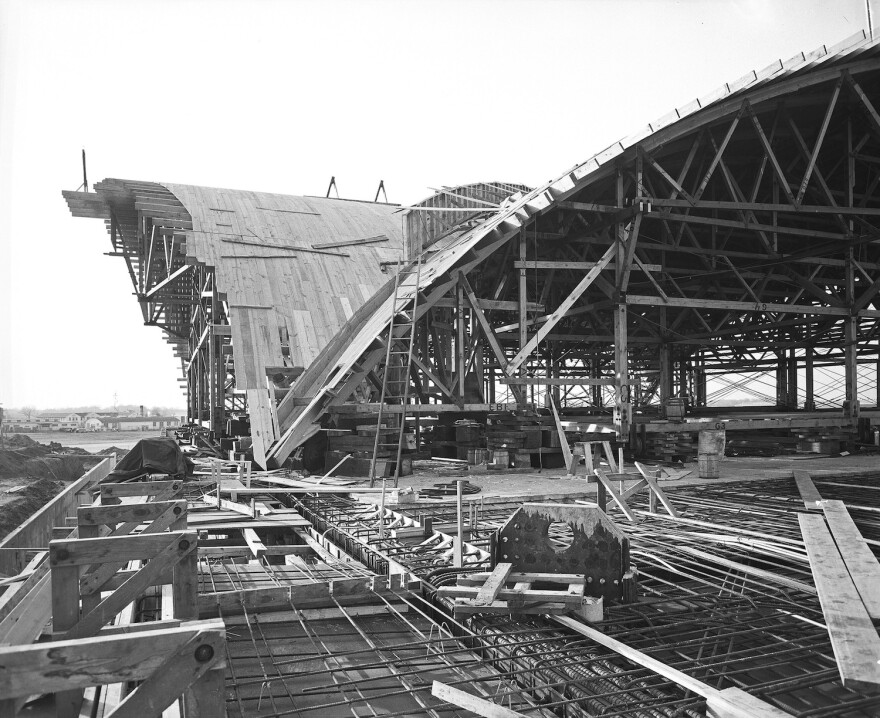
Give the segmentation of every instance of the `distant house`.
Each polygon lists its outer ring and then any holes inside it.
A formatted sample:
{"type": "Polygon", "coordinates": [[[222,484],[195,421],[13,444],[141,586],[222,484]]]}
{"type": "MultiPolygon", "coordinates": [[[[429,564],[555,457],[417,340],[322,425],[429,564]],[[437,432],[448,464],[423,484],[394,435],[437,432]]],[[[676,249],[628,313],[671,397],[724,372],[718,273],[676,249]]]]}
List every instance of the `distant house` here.
{"type": "Polygon", "coordinates": [[[37,416],[37,420],[40,430],[47,431],[73,431],[79,429],[82,423],[82,418],[78,413],[72,412],[65,413],[57,412],[42,412],[37,416]]]}
{"type": "Polygon", "coordinates": [[[180,422],[178,417],[162,416],[137,416],[133,417],[104,417],[103,422],[107,429],[113,431],[157,431],[169,428],[175,428],[179,426],[180,422]]]}
{"type": "Polygon", "coordinates": [[[96,416],[91,416],[84,419],[81,428],[85,431],[103,431],[106,425],[96,416]]]}

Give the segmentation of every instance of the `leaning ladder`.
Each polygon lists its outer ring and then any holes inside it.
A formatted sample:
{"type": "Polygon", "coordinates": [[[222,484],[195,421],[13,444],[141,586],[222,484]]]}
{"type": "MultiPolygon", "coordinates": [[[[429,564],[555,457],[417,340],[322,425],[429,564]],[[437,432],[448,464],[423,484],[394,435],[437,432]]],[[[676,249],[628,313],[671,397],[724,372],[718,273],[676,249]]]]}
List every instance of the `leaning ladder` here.
{"type": "Polygon", "coordinates": [[[402,408],[408,403],[415,332],[414,320],[419,300],[422,260],[420,255],[414,264],[405,267],[402,262],[398,261],[394,290],[392,310],[386,345],[385,367],[380,395],[378,416],[369,476],[371,488],[375,484],[377,459],[380,450],[396,449],[394,476],[394,486],[398,487],[405,428],[405,407],[401,411],[396,444],[384,441],[383,421],[386,397],[399,398],[402,408]],[[411,277],[415,277],[415,291],[412,297],[400,297],[402,284],[411,277]],[[399,379],[390,378],[398,367],[392,367],[393,357],[404,357],[403,366],[399,367],[399,379]],[[396,345],[405,343],[406,349],[397,348],[396,345]],[[411,302],[411,308],[407,311],[411,302]]]}

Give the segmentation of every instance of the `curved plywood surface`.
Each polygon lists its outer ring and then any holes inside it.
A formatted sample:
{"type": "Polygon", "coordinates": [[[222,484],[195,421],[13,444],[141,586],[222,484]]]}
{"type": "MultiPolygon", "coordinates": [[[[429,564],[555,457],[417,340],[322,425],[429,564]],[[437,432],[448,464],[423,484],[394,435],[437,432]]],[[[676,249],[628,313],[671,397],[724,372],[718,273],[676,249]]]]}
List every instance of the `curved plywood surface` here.
{"type": "MultiPolygon", "coordinates": [[[[355,311],[391,276],[381,270],[381,262],[396,262],[402,247],[401,220],[393,205],[220,189],[173,184],[164,184],[191,213],[193,228],[187,235],[187,255],[215,269],[218,289],[226,294],[233,328],[236,323],[236,310],[252,309],[265,314],[265,342],[275,365],[282,365],[280,335],[286,331],[290,341],[290,359],[294,365],[308,366],[355,311]]],[[[238,377],[238,388],[249,388],[247,377],[238,377]]]]}

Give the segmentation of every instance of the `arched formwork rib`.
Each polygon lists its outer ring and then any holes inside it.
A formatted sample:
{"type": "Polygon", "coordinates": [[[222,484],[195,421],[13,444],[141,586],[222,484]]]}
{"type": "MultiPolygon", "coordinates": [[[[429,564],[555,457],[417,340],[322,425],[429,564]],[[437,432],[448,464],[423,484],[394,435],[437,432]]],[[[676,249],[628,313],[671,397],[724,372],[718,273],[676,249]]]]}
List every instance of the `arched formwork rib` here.
{"type": "Polygon", "coordinates": [[[248,411],[256,461],[265,466],[267,448],[279,437],[276,401],[288,393],[295,377],[318,357],[336,332],[388,279],[387,265],[395,263],[403,252],[399,205],[109,179],[95,185],[95,192],[63,192],[74,216],[104,218],[111,237],[113,255],[124,259],[147,325],[160,327],[180,359],[190,418],[222,435],[228,413],[248,411]]]}
{"type": "MultiPolygon", "coordinates": [[[[435,412],[445,405],[487,410],[506,386],[518,404],[526,403],[537,386],[539,399],[576,383],[599,408],[612,392],[614,428],[625,440],[633,424],[632,412],[686,393],[697,403],[706,403],[705,378],[718,372],[774,368],[782,408],[797,391],[797,377],[818,361],[838,363],[842,371],[845,403],[840,421],[852,424],[858,415],[858,362],[877,361],[878,318],[880,186],[880,61],[876,44],[861,33],[835,47],[818,49],[750,74],[674,112],[537,189],[511,197],[475,227],[442,238],[425,251],[417,315],[418,370],[412,379],[435,412]]],[[[369,375],[381,376],[392,299],[386,291],[354,318],[279,407],[284,434],[268,455],[278,463],[314,432],[323,415],[348,401],[369,375]]],[[[403,289],[412,298],[416,288],[405,281],[403,289]]]]}

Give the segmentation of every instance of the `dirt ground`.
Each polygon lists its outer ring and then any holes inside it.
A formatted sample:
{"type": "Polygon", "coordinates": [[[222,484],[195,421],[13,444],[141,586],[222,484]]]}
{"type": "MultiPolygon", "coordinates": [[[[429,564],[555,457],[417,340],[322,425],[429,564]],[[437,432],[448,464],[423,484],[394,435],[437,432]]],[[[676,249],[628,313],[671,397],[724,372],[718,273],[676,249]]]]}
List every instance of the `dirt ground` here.
{"type": "Polygon", "coordinates": [[[155,434],[139,433],[130,437],[114,432],[87,434],[74,434],[62,432],[48,432],[35,434],[6,434],[0,444],[0,538],[9,533],[58,494],[66,485],[82,476],[85,470],[92,467],[96,461],[94,454],[111,449],[125,452],[140,439],[155,434]]]}
{"type": "Polygon", "coordinates": [[[141,439],[163,436],[162,432],[157,431],[131,432],[115,432],[108,431],[104,432],[69,433],[65,432],[43,432],[28,434],[23,434],[39,442],[45,444],[56,442],[64,446],[81,448],[92,453],[114,447],[129,450],[141,439]]]}

